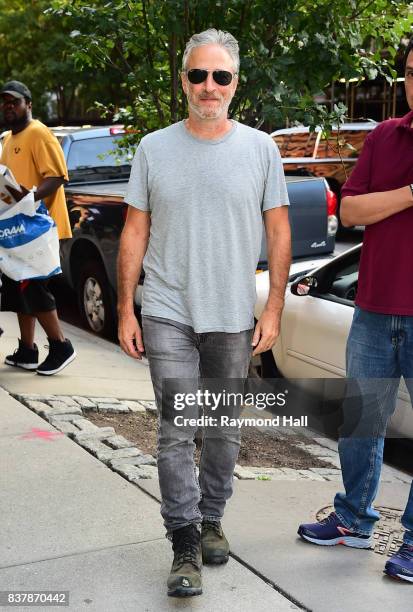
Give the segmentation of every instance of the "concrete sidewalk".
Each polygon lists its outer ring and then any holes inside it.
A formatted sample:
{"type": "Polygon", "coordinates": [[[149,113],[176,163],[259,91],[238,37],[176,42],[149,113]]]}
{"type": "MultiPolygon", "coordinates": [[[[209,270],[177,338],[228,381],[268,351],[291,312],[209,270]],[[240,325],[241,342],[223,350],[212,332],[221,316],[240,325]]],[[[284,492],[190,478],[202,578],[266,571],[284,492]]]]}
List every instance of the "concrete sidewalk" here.
{"type": "Polygon", "coordinates": [[[11,590],[37,591],[42,590],[69,591],[71,610],[92,610],[97,612],[140,611],[156,612],[178,608],[210,611],[255,609],[262,611],[278,609],[282,612],[297,608],[249,570],[232,558],[225,568],[204,568],[204,595],[193,601],[176,601],[166,596],[165,583],[171,564],[170,544],[165,539],[158,503],[138,487],[132,485],[62,434],[51,438],[29,436],[32,427],[51,433],[55,429],[4,392],[0,390],[0,417],[2,424],[0,440],[1,535],[0,540],[0,591],[11,590]]]}
{"type": "MultiPolygon", "coordinates": [[[[12,393],[28,393],[66,395],[98,395],[104,397],[122,397],[129,399],[154,399],[153,390],[146,360],[140,362],[126,356],[116,344],[108,342],[86,331],[65,323],[62,324],[66,336],[71,339],[78,356],[73,363],[56,376],[45,377],[4,365],[4,356],[15,351],[19,334],[16,315],[12,313],[0,313],[0,326],[4,331],[0,341],[0,385],[12,393]]],[[[47,356],[47,349],[43,346],[47,344],[47,339],[42,329],[37,325],[35,340],[39,348],[39,356],[40,362],[47,356]]]]}
{"type": "MultiPolygon", "coordinates": [[[[147,365],[125,357],[116,346],[65,324],[65,333],[75,344],[79,358],[61,373],[47,379],[0,364],[0,460],[1,514],[0,539],[0,590],[70,590],[70,609],[111,612],[126,611],[166,611],[180,609],[209,611],[228,610],[283,611],[301,609],[317,612],[384,611],[394,607],[402,611],[411,609],[412,585],[392,580],[381,574],[386,558],[383,554],[340,547],[325,548],[303,543],[296,535],[297,523],[310,520],[331,502],[339,483],[296,480],[270,481],[237,481],[224,521],[224,528],[230,539],[233,556],[225,567],[203,569],[204,593],[201,597],[179,600],[166,597],[165,583],[172,559],[170,544],[166,541],[159,511],[159,487],[156,480],[141,480],[138,486],[125,480],[8,394],[25,393],[120,397],[127,399],[153,399],[147,365]]],[[[409,486],[403,481],[383,483],[377,504],[400,511],[406,503],[409,486]]],[[[14,316],[2,313],[0,323],[6,333],[0,340],[1,360],[16,347],[17,327],[14,316]]],[[[44,341],[39,334],[39,349],[44,341]]]]}

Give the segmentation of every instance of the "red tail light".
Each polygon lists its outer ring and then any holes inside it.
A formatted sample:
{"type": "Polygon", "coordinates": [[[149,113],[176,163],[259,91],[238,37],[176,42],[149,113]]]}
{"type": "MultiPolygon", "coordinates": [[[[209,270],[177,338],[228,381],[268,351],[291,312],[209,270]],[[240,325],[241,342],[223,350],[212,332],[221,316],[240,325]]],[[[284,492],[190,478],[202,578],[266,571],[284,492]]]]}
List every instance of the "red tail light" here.
{"type": "Polygon", "coordinates": [[[109,130],[110,134],[113,135],[124,134],[125,132],[125,128],[124,130],[123,126],[111,126],[109,130]]]}
{"type": "Polygon", "coordinates": [[[139,130],[132,128],[125,129],[123,126],[110,126],[109,131],[111,135],[128,134],[134,134],[139,133],[139,130]]]}
{"type": "Polygon", "coordinates": [[[327,210],[327,214],[328,216],[332,215],[336,215],[337,207],[337,196],[331,189],[327,188],[326,190],[327,210]]]}

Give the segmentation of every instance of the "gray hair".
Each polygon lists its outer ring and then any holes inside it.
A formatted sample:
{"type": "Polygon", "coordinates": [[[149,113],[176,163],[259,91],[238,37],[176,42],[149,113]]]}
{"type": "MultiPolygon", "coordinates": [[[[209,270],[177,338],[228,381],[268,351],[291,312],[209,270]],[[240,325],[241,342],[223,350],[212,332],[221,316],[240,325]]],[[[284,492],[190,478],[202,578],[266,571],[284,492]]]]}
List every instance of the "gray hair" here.
{"type": "Polygon", "coordinates": [[[228,32],[211,28],[200,33],[194,34],[187,43],[183,56],[182,69],[185,70],[188,62],[189,56],[193,49],[202,46],[210,44],[214,44],[222,46],[229,54],[233,62],[235,72],[238,73],[240,64],[239,53],[239,46],[237,41],[233,35],[228,32]]]}

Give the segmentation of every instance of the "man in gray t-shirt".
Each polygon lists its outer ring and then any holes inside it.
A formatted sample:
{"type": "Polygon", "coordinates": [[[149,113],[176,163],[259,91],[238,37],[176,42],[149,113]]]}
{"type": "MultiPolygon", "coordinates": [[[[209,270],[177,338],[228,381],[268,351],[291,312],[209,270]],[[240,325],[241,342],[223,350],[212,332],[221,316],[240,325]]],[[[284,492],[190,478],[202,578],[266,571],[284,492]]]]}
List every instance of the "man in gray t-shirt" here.
{"type": "MultiPolygon", "coordinates": [[[[129,356],[140,359],[146,349],[160,417],[158,467],[162,501],[161,511],[168,534],[173,542],[174,560],[168,582],[168,595],[195,595],[201,592],[201,556],[203,563],[225,563],[228,558],[229,546],[220,524],[226,501],[232,493],[232,476],[240,444],[239,432],[226,432],[210,426],[204,429],[199,481],[195,477],[193,455],[196,424],[178,424],[174,417],[180,414],[176,405],[177,390],[194,391],[200,377],[211,379],[242,379],[246,377],[251,356],[270,349],[277,338],[290,262],[290,233],[288,219],[288,198],[280,156],[276,145],[268,135],[228,119],[228,108],[237,86],[239,59],[237,42],[230,34],[212,29],[193,36],[188,43],[183,58],[182,85],[188,100],[189,114],[187,119],[145,136],[141,141],[135,155],[125,200],[129,206],[119,254],[119,336],[121,347],[129,356]],[[266,232],[270,278],[270,290],[267,305],[254,330],[255,272],[260,252],[263,213],[266,232]],[[133,312],[133,298],[142,265],[145,271],[142,311],[144,347],[140,328],[133,312]]],[[[185,414],[197,418],[202,406],[198,404],[185,414]]]]}

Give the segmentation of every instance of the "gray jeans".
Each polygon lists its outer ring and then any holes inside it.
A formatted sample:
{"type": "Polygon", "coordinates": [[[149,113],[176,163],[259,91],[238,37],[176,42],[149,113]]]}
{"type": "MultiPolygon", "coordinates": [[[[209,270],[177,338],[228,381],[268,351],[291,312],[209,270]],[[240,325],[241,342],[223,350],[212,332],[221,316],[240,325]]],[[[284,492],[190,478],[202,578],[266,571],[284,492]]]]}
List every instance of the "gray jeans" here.
{"type": "Polygon", "coordinates": [[[193,392],[198,388],[200,376],[204,379],[239,379],[246,379],[252,350],[251,343],[253,329],[235,333],[213,332],[198,334],[189,326],[167,319],[143,316],[143,330],[146,353],[148,358],[159,416],[158,439],[158,471],[162,499],[161,512],[168,533],[192,523],[201,523],[203,518],[218,520],[222,518],[226,502],[232,495],[233,470],[238,456],[240,444],[240,432],[231,428],[207,427],[203,429],[202,447],[198,481],[195,470],[194,453],[195,447],[194,436],[198,426],[171,427],[165,414],[172,414],[173,390],[164,384],[165,379],[173,379],[175,390],[193,392]]]}

